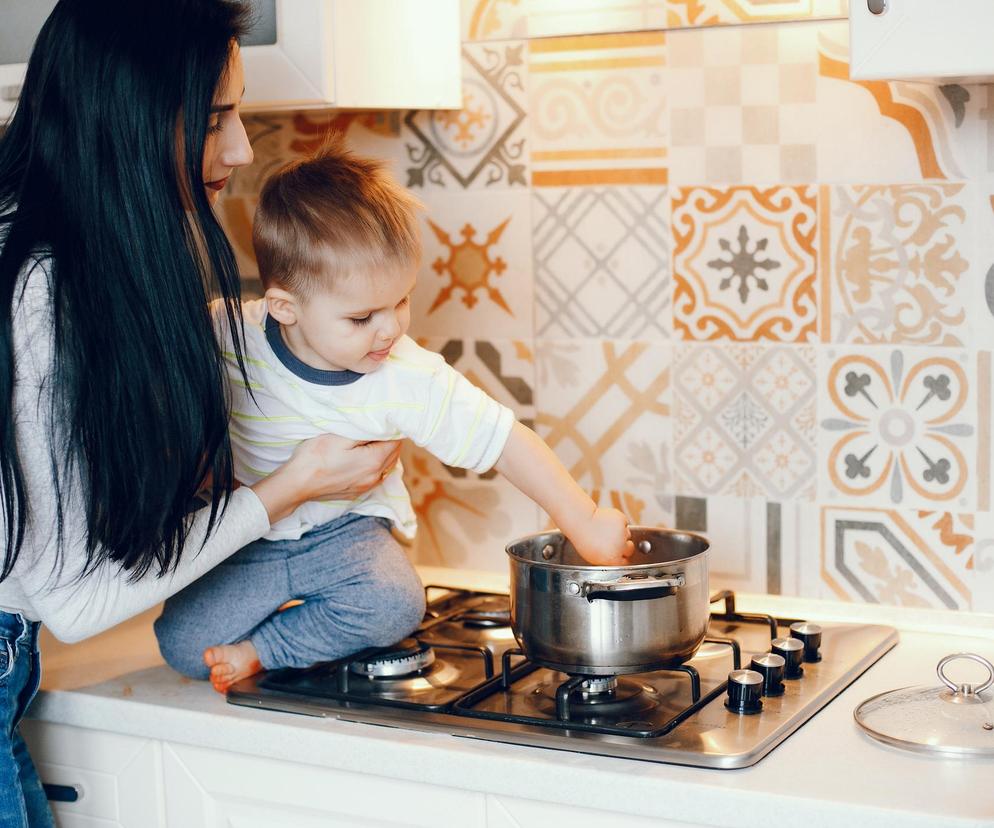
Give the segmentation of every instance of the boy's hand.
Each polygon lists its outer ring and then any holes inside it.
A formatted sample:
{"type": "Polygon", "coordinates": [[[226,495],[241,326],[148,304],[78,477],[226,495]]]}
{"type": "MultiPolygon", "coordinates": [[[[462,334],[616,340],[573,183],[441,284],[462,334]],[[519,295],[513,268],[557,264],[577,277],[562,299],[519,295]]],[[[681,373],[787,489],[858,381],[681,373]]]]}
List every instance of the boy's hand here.
{"type": "Polygon", "coordinates": [[[617,509],[597,507],[589,518],[574,529],[568,536],[579,554],[589,563],[598,566],[626,565],[634,550],[634,545],[631,539],[627,517],[617,509]]]}

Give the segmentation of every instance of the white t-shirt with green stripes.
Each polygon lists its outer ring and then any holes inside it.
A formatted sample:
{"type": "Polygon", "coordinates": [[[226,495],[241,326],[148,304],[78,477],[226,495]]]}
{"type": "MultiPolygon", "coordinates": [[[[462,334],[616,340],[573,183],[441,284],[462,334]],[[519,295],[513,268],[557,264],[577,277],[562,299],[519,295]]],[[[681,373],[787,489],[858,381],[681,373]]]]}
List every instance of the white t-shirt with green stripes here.
{"type": "MultiPolygon", "coordinates": [[[[217,313],[232,392],[230,431],[237,479],[250,486],[282,465],[300,442],[326,432],[361,441],[410,439],[446,464],[483,473],[498,461],[514,423],[514,414],[449,366],[441,355],[424,349],[406,335],[396,342],[387,360],[376,371],[361,375],[345,372],[324,372],[301,365],[278,340],[266,334],[268,316],[264,299],[242,303],[245,331],[245,363],[250,385],[247,389],[234,357],[230,334],[217,313]]],[[[297,539],[309,530],[347,513],[388,517],[404,537],[415,536],[416,517],[398,465],[381,484],[353,500],[312,501],[300,506],[291,516],[273,525],[266,539],[297,539]]]]}

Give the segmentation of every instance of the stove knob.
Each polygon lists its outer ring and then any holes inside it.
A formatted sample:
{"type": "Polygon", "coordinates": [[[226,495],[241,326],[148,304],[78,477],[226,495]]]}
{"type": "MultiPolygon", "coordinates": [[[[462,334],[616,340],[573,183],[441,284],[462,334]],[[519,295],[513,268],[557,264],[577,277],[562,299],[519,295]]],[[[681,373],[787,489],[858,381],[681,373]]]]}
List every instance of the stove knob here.
{"type": "Polygon", "coordinates": [[[773,640],[771,644],[771,652],[782,657],[785,661],[784,678],[789,680],[802,678],[803,674],[802,660],[804,645],[798,638],[779,638],[773,640]]]}
{"type": "Polygon", "coordinates": [[[772,697],[783,695],[785,688],[782,680],[784,675],[785,659],[781,656],[771,653],[753,657],[751,663],[751,669],[763,676],[763,695],[772,697]]]}
{"type": "Polygon", "coordinates": [[[753,670],[739,669],[729,673],[725,706],[732,712],[742,714],[754,714],[760,712],[762,708],[761,698],[763,686],[763,676],[753,670]]]}
{"type": "Polygon", "coordinates": [[[790,635],[804,643],[804,662],[819,662],[822,657],[819,651],[822,638],[822,628],[817,624],[805,622],[796,622],[790,625],[790,635]]]}

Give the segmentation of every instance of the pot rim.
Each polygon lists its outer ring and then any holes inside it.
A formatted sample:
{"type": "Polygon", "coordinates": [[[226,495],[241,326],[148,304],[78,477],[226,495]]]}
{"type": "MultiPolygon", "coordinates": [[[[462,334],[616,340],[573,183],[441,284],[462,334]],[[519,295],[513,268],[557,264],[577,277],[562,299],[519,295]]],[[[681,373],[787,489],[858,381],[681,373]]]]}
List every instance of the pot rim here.
{"type": "Polygon", "coordinates": [[[642,530],[654,532],[658,534],[694,539],[703,543],[703,549],[689,556],[662,562],[633,563],[621,565],[578,565],[531,560],[513,552],[512,547],[530,540],[551,535],[566,536],[560,530],[556,529],[529,534],[512,541],[505,546],[505,551],[509,558],[520,563],[549,569],[588,572],[594,572],[614,574],[624,571],[640,571],[675,565],[698,559],[702,555],[706,556],[711,546],[709,539],[700,533],[663,527],[642,525],[629,525],[630,530],[642,530]]]}

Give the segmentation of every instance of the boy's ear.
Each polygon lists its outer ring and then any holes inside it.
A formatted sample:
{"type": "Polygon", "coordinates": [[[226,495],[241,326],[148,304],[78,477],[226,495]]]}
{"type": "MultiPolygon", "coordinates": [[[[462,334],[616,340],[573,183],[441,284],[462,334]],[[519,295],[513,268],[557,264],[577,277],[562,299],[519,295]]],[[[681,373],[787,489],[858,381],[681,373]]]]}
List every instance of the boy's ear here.
{"type": "Polygon", "coordinates": [[[282,325],[292,325],[296,323],[297,319],[299,304],[295,296],[291,293],[279,287],[270,287],[265,292],[268,313],[282,325]]]}

